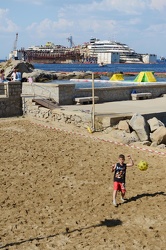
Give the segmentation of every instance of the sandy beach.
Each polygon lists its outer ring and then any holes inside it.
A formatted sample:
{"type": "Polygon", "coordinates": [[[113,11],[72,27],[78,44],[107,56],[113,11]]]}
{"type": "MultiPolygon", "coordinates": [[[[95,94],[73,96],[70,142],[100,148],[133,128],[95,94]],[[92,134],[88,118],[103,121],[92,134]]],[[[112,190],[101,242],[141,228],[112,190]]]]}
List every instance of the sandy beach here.
{"type": "Polygon", "coordinates": [[[87,131],[81,132],[77,130],[74,134],[70,131],[63,131],[63,126],[59,129],[51,129],[27,119],[28,118],[14,118],[0,119],[1,154],[0,175],[0,249],[11,250],[72,250],[76,249],[95,250],[108,250],[112,249],[129,250],[145,249],[150,250],[164,250],[166,245],[166,215],[165,211],[166,205],[165,181],[166,171],[166,156],[104,141],[89,135],[87,131]],[[134,167],[127,169],[127,191],[126,195],[127,201],[122,204],[118,196],[118,207],[112,206],[113,176],[111,169],[112,164],[117,162],[119,153],[126,155],[131,154],[135,163],[134,167]],[[146,160],[149,164],[148,170],[143,172],[138,169],[137,165],[140,160],[146,160]]]}

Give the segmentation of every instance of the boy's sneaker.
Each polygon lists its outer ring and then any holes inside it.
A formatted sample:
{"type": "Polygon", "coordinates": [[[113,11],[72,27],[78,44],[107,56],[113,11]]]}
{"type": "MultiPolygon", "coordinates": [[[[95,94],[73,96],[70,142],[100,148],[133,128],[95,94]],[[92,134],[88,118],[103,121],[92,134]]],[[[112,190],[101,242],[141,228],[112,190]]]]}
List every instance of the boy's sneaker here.
{"type": "Polygon", "coordinates": [[[113,201],[113,204],[116,208],[117,206],[117,205],[116,201],[113,201]]]}
{"type": "Polygon", "coordinates": [[[125,200],[122,196],[121,198],[122,204],[123,202],[124,204],[125,200]]]}

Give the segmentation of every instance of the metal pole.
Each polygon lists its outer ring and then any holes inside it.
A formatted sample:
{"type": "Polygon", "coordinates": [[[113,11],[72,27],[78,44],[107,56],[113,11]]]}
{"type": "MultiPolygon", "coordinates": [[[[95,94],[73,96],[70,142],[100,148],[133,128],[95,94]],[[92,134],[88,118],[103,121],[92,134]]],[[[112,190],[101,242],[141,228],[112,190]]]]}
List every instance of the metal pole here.
{"type": "Polygon", "coordinates": [[[92,126],[94,132],[95,130],[95,109],[94,94],[94,72],[92,72],[92,126]]]}

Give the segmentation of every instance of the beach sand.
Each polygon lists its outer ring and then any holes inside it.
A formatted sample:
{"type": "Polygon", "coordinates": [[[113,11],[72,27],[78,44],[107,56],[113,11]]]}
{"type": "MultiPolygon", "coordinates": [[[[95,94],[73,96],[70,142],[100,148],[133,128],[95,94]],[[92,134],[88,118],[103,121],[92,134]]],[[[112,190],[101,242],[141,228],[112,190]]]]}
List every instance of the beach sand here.
{"type": "Polygon", "coordinates": [[[112,249],[129,250],[133,249],[164,250],[166,245],[166,201],[165,184],[166,168],[165,164],[166,156],[109,142],[95,138],[95,136],[78,130],[73,133],[64,131],[56,130],[40,126],[25,118],[9,118],[0,120],[1,155],[0,174],[0,249],[18,250],[72,250],[76,249],[97,250],[108,250],[112,249]],[[119,204],[117,208],[112,205],[113,177],[111,170],[112,164],[116,162],[120,153],[127,155],[131,153],[136,166],[127,169],[127,184],[126,203],[121,204],[119,194],[117,200],[119,204]],[[143,172],[138,169],[137,165],[140,160],[146,160],[149,164],[148,170],[143,172]]]}

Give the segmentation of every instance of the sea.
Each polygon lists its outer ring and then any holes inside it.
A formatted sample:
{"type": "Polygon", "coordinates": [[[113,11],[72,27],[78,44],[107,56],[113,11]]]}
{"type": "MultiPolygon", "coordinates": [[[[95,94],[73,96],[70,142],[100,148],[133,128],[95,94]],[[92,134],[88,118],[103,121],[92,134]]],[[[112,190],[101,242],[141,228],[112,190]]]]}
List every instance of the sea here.
{"type": "MultiPolygon", "coordinates": [[[[100,73],[109,73],[107,72],[114,73],[120,72],[125,73],[138,73],[142,71],[151,71],[155,73],[166,73],[166,61],[162,62],[158,61],[157,63],[151,64],[109,64],[103,67],[102,67],[97,64],[43,64],[34,64],[34,69],[39,69],[47,71],[62,72],[75,72],[75,71],[100,73]]],[[[89,88],[93,87],[91,82],[86,82],[82,81],[81,82],[79,78],[79,82],[75,81],[73,82],[70,80],[53,81],[53,83],[64,84],[68,84],[73,83],[75,84],[75,88],[89,88]]],[[[95,88],[110,87],[115,86],[115,83],[111,83],[108,77],[104,76],[104,74],[103,75],[103,76],[99,82],[95,82],[94,85],[95,88]]],[[[131,86],[131,82],[133,83],[133,79],[134,80],[136,76],[124,76],[124,80],[123,83],[116,83],[116,87],[127,86],[131,86]]],[[[155,76],[157,82],[162,82],[164,85],[166,82],[166,77],[161,77],[155,76]]],[[[133,84],[136,85],[138,85],[138,83],[133,84]]],[[[155,84],[157,83],[153,83],[151,84],[155,84]]]]}
{"type": "Polygon", "coordinates": [[[166,73],[166,61],[161,62],[161,61],[156,62],[158,63],[150,64],[120,64],[122,63],[116,64],[109,64],[103,67],[102,67],[97,64],[77,64],[73,63],[69,64],[34,64],[35,69],[40,69],[48,71],[67,72],[79,71],[88,72],[86,71],[97,72],[134,72],[147,71],[151,71],[159,73],[166,73]]]}
{"type": "MultiPolygon", "coordinates": [[[[138,73],[142,71],[151,71],[155,73],[166,73],[166,61],[162,61],[158,60],[156,63],[152,64],[121,64],[123,63],[115,64],[109,64],[103,67],[102,67],[97,64],[79,64],[75,63],[65,64],[33,64],[34,68],[52,72],[73,72],[77,71],[82,72],[106,73],[115,73],[119,72],[126,73],[138,73]]],[[[78,81],[80,82],[74,82],[76,88],[87,88],[91,87],[91,83],[89,82],[82,82],[78,81]]],[[[95,82],[95,87],[109,87],[113,86],[112,83],[108,82],[95,82]]],[[[59,81],[55,80],[57,81],[53,81],[53,83],[64,84],[69,84],[73,82],[69,80],[63,80],[59,81]]],[[[161,82],[166,82],[166,78],[164,77],[159,78],[161,77],[154,76],[156,77],[156,81],[161,82]]],[[[135,77],[136,76],[125,76],[124,80],[129,81],[133,81],[135,77]]],[[[104,74],[103,73],[103,78],[100,80],[108,80],[109,82],[109,78],[104,76],[104,74]]],[[[129,84],[124,82],[123,81],[123,86],[128,86],[130,83],[129,84]]],[[[122,85],[117,83],[117,87],[122,85]]],[[[0,60],[1,62],[4,60],[0,60]]]]}

